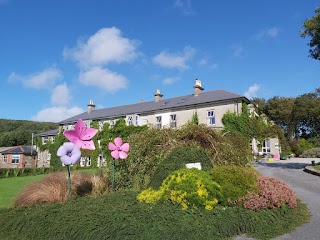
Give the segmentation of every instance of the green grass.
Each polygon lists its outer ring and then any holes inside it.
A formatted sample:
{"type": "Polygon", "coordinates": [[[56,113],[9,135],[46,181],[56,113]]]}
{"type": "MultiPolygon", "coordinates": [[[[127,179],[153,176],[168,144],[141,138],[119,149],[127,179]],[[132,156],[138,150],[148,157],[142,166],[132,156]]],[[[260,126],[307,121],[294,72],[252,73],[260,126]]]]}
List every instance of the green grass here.
{"type": "Polygon", "coordinates": [[[18,195],[25,186],[31,183],[39,180],[43,178],[45,175],[37,175],[35,176],[16,177],[10,178],[6,178],[0,179],[0,208],[7,208],[12,207],[14,198],[18,195]]]}
{"type": "Polygon", "coordinates": [[[314,168],[318,170],[320,170],[320,165],[315,165],[314,168]]]}
{"type": "Polygon", "coordinates": [[[41,205],[29,207],[23,207],[7,209],[0,209],[0,239],[88,239],[172,239],[225,239],[244,234],[260,239],[269,239],[292,231],[298,226],[308,221],[310,217],[306,205],[299,203],[298,208],[290,209],[286,207],[256,212],[238,207],[217,207],[211,211],[196,209],[183,210],[179,207],[168,203],[154,205],[141,203],[136,200],[137,192],[119,191],[98,197],[85,197],[72,200],[64,204],[41,205]]]}

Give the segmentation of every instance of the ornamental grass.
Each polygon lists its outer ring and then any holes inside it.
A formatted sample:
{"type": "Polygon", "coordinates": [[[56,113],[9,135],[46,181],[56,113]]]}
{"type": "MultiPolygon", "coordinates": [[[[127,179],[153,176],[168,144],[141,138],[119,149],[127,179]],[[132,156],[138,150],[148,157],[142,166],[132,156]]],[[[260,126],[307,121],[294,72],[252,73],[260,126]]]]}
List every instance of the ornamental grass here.
{"type": "MultiPolygon", "coordinates": [[[[67,183],[68,177],[66,173],[60,172],[56,172],[58,173],[53,173],[45,177],[41,180],[32,184],[27,186],[16,198],[14,202],[14,206],[28,206],[45,203],[65,202],[67,198],[67,183]]],[[[71,179],[72,183],[71,186],[71,197],[90,195],[98,195],[103,193],[106,189],[106,183],[104,177],[89,174],[77,173],[71,173],[71,179]]]]}

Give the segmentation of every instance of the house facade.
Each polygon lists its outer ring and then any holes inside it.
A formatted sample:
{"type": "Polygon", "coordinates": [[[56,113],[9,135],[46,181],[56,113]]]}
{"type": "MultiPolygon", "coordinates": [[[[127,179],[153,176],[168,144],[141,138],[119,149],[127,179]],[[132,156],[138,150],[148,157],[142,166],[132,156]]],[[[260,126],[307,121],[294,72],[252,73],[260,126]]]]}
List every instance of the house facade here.
{"type": "MultiPolygon", "coordinates": [[[[228,112],[235,112],[237,115],[241,113],[243,104],[247,104],[251,115],[256,117],[255,107],[246,97],[230,92],[223,90],[215,90],[205,92],[200,80],[196,80],[193,90],[193,94],[171,98],[163,98],[163,94],[158,89],[154,95],[154,100],[147,102],[142,101],[139,103],[115,107],[100,109],[95,109],[95,103],[91,100],[89,101],[88,110],[83,113],[59,122],[60,126],[59,131],[72,130],[76,122],[81,118],[89,128],[94,120],[98,123],[100,131],[106,123],[114,125],[116,121],[122,118],[126,121],[127,125],[141,126],[146,125],[157,128],[179,128],[189,122],[196,113],[199,120],[199,124],[204,124],[213,129],[220,130],[224,128],[222,121],[223,115],[228,112]]],[[[35,135],[41,137],[43,142],[50,141],[54,136],[48,132],[35,135]]],[[[84,159],[81,163],[81,166],[89,166],[92,161],[84,159]]],[[[37,159],[41,161],[50,159],[46,153],[37,159]]],[[[104,161],[103,157],[99,155],[98,166],[102,165],[104,161]]],[[[253,149],[257,148],[256,143],[251,143],[254,144],[253,149]]],[[[43,166],[48,166],[48,162],[43,166]]],[[[59,132],[56,129],[56,134],[59,132]]]]}
{"type": "Polygon", "coordinates": [[[1,163],[0,167],[3,168],[35,168],[37,167],[37,163],[36,159],[37,153],[35,149],[31,146],[17,146],[15,147],[11,147],[4,150],[0,150],[0,159],[1,163]]]}

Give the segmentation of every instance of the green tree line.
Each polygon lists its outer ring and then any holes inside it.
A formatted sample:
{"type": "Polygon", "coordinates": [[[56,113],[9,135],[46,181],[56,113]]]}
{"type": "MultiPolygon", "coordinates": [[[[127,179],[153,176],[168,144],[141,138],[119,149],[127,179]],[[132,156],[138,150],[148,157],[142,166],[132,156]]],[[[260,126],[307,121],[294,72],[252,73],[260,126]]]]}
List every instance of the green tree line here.
{"type": "Polygon", "coordinates": [[[32,139],[32,132],[34,134],[43,132],[56,129],[58,128],[58,124],[54,123],[44,122],[38,122],[22,120],[12,120],[0,119],[0,147],[6,147],[24,145],[31,145],[32,139]]]}

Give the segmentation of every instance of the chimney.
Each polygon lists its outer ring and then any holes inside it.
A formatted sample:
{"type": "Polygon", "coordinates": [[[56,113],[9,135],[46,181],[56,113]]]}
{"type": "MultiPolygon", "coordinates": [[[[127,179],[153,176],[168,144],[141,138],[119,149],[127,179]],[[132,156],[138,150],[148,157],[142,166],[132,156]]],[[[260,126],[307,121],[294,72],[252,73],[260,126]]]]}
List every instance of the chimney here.
{"type": "Polygon", "coordinates": [[[199,96],[197,95],[201,94],[204,89],[201,85],[201,81],[198,79],[196,79],[196,82],[194,87],[193,85],[194,91],[194,96],[199,96]]]}
{"type": "Polygon", "coordinates": [[[95,110],[95,106],[93,100],[90,100],[88,106],[87,104],[88,110],[88,112],[89,114],[95,110]]]}
{"type": "Polygon", "coordinates": [[[163,95],[161,94],[159,89],[158,88],[156,94],[154,94],[155,98],[155,102],[160,102],[158,101],[162,100],[163,95]]]}

